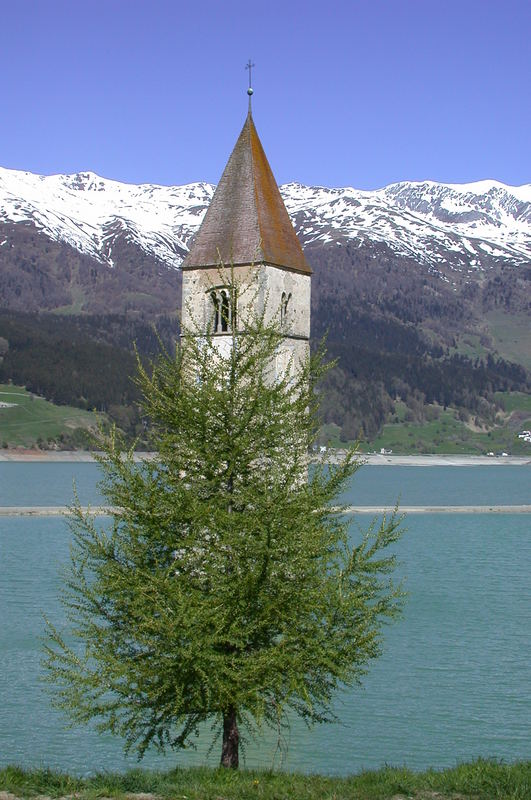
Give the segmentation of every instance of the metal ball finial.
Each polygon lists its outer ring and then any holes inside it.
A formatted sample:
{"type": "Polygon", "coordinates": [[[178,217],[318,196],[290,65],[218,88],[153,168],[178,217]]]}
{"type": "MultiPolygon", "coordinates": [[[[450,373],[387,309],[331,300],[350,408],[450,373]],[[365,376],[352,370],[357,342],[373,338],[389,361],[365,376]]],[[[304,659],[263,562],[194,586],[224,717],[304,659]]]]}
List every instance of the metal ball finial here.
{"type": "Polygon", "coordinates": [[[255,65],[252,62],[250,58],[247,63],[245,69],[248,70],[249,74],[249,82],[247,92],[250,98],[253,93],[252,84],[252,69],[255,65]]]}

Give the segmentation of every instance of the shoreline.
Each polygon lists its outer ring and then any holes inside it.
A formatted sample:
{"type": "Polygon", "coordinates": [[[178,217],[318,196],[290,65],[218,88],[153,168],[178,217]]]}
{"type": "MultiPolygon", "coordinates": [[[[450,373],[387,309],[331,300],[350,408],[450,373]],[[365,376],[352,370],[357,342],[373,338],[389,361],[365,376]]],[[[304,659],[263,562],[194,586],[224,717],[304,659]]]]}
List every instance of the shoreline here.
{"type": "MultiPolygon", "coordinates": [[[[434,506],[399,506],[398,511],[399,516],[415,514],[523,514],[531,514],[531,505],[521,504],[517,505],[504,505],[478,506],[474,505],[452,506],[448,505],[434,506]]],[[[0,517],[18,517],[22,516],[41,517],[66,517],[74,515],[70,506],[0,506],[0,517]]],[[[391,506],[363,506],[348,506],[343,510],[348,514],[368,514],[372,516],[382,515],[391,516],[396,509],[391,506]]],[[[89,514],[96,517],[111,516],[119,511],[115,506],[81,506],[82,514],[89,514]]]]}
{"type": "MultiPolygon", "coordinates": [[[[402,455],[396,454],[366,454],[360,453],[360,459],[364,465],[373,466],[455,466],[459,467],[472,466],[531,466],[531,456],[500,456],[445,454],[422,455],[418,454],[402,455]]],[[[93,453],[89,451],[43,451],[22,448],[9,450],[0,450],[0,463],[18,462],[39,463],[95,463],[96,459],[93,453]]],[[[135,461],[150,460],[156,458],[156,453],[150,452],[140,452],[134,455],[135,461]]],[[[327,452],[332,462],[337,461],[344,451],[339,450],[327,452]]]]}
{"type": "Polygon", "coordinates": [[[393,454],[360,454],[361,461],[370,466],[455,466],[459,467],[478,466],[531,466],[531,456],[492,456],[468,454],[411,454],[407,455],[393,454]]]}

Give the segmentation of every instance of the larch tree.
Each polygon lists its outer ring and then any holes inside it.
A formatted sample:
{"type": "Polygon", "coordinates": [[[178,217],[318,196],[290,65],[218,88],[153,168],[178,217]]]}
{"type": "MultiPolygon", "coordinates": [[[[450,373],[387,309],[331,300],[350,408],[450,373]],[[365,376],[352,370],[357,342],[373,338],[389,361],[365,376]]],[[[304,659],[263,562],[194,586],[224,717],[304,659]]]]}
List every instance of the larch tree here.
{"type": "Polygon", "coordinates": [[[157,458],[137,463],[115,433],[107,439],[101,460],[103,492],[111,508],[111,522],[106,524],[77,505],[73,508],[71,560],[62,597],[69,621],[64,632],[48,623],[44,654],[54,701],[75,723],[96,720],[99,730],[121,735],[140,758],[151,744],[161,749],[187,747],[199,732],[214,726],[221,737],[221,765],[237,768],[241,731],[253,732],[265,725],[277,726],[294,714],[311,723],[333,720],[331,705],[337,687],[358,683],[381,648],[382,623],[400,609],[401,593],[390,578],[396,560],[388,548],[400,536],[400,520],[393,514],[353,543],[349,535],[350,518],[335,501],[360,464],[352,450],[338,463],[309,463],[309,454],[318,434],[318,405],[315,385],[324,368],[321,353],[273,378],[271,366],[284,338],[279,321],[267,322],[264,314],[237,320],[232,314],[230,346],[222,348],[213,332],[183,331],[175,355],[162,354],[149,373],[140,366],[138,380],[157,458]]]}

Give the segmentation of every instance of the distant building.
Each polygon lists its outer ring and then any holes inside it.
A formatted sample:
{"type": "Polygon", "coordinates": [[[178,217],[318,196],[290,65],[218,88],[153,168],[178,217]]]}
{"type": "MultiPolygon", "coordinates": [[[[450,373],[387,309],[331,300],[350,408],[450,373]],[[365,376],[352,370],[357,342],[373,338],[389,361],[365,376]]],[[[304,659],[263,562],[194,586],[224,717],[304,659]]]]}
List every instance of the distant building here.
{"type": "Polygon", "coordinates": [[[182,314],[183,326],[189,329],[195,324],[206,331],[209,325],[216,337],[230,337],[232,315],[236,315],[235,325],[251,309],[261,314],[265,305],[268,318],[277,317],[285,332],[284,346],[277,356],[276,374],[280,374],[292,358],[295,366],[309,354],[311,272],[284,204],[255,127],[249,103],[249,113],[189,252],[183,264],[183,289],[182,314]],[[227,278],[232,268],[236,282],[247,289],[235,298],[229,296],[227,278]]]}

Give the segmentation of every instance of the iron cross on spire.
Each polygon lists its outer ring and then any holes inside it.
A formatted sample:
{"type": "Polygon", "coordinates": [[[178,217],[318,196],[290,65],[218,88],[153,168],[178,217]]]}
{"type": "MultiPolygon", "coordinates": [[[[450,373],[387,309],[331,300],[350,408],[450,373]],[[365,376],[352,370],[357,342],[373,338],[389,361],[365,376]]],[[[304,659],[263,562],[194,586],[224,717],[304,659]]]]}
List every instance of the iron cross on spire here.
{"type": "Polygon", "coordinates": [[[253,93],[252,84],[252,69],[255,65],[250,58],[246,65],[245,69],[249,71],[249,85],[247,91],[249,98],[249,111],[251,111],[251,97],[253,93]]]}

